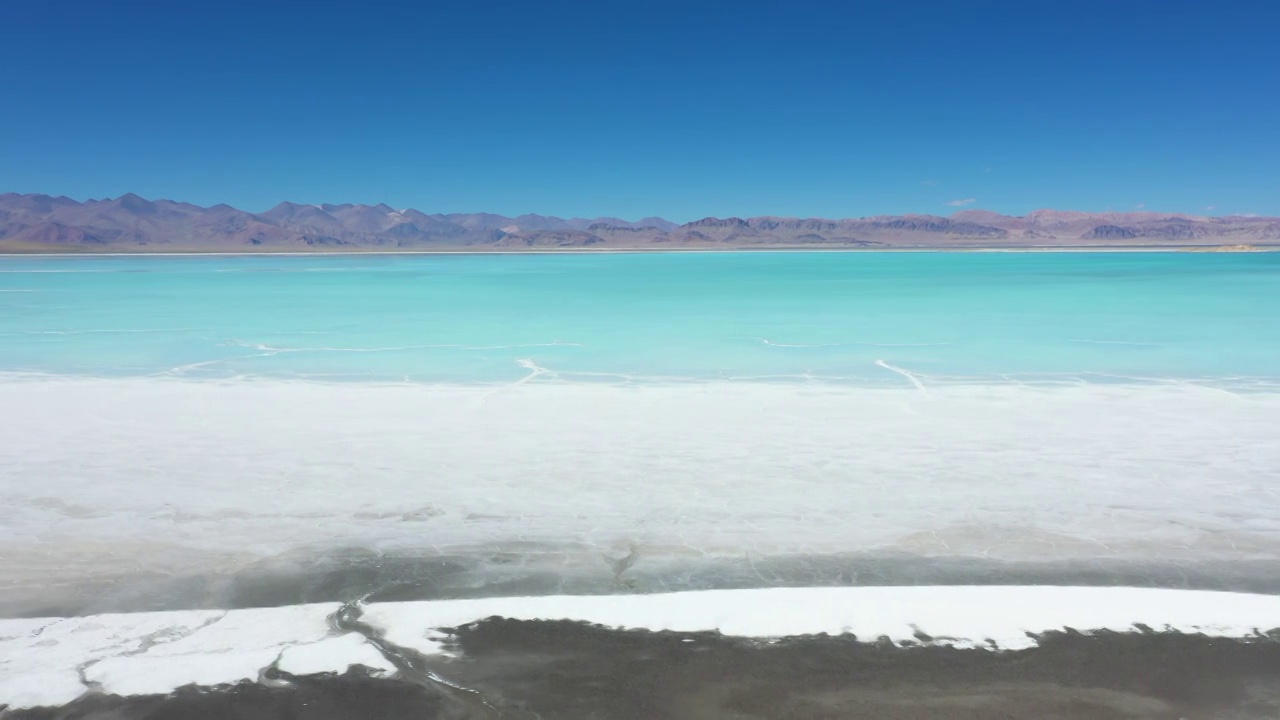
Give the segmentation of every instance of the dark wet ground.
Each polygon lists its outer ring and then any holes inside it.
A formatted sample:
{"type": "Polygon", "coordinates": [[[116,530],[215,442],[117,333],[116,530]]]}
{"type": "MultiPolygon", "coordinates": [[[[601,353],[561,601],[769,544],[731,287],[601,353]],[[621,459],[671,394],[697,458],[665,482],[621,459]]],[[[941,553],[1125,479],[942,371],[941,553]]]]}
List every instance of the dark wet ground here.
{"type": "Polygon", "coordinates": [[[695,720],[761,719],[776,720],[921,720],[1032,719],[1269,720],[1280,717],[1280,637],[1240,641],[1154,633],[1082,635],[1062,632],[1044,636],[1039,647],[1017,652],[861,644],[846,638],[813,637],[768,643],[730,639],[713,634],[622,632],[566,622],[520,622],[494,619],[457,630],[460,659],[436,660],[401,673],[401,680],[372,679],[358,675],[295,680],[290,688],[247,684],[208,693],[189,689],[164,698],[86,697],[62,709],[9,713],[4,720],[278,720],[380,720],[384,718],[695,720]]]}

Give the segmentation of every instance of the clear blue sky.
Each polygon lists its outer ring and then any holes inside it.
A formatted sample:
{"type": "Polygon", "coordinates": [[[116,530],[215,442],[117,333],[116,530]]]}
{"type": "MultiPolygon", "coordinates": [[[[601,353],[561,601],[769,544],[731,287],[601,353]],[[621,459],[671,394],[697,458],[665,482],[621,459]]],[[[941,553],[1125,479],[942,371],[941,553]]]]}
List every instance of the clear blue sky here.
{"type": "Polygon", "coordinates": [[[711,215],[855,216],[907,212],[952,213],[952,201],[1013,214],[1043,207],[1280,214],[1280,3],[1264,0],[1066,0],[835,2],[515,2],[329,3],[171,2],[42,0],[5,4],[0,32],[0,190],[100,197],[129,193],[262,210],[283,199],[305,202],[380,202],[432,211],[535,212],[565,216],[664,216],[680,221],[711,215]]]}

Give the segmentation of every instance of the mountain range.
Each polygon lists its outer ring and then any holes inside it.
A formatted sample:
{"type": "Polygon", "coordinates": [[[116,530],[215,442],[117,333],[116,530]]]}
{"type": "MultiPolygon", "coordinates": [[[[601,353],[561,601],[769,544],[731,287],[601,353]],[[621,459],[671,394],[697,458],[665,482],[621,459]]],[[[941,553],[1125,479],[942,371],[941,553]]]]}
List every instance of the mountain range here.
{"type": "Polygon", "coordinates": [[[109,252],[419,250],[620,249],[925,247],[1180,246],[1280,245],[1280,218],[1247,216],[1214,217],[1148,212],[1095,213],[1041,210],[1017,217],[980,210],[964,210],[949,216],[921,215],[881,216],[851,219],[788,218],[784,217],[705,218],[680,225],[654,216],[631,222],[616,218],[570,219],[538,215],[507,216],[484,213],[432,214],[380,204],[308,205],[284,202],[263,213],[251,213],[225,205],[206,207],[168,200],[147,200],[131,193],[112,199],[82,201],[40,194],[0,193],[0,252],[109,252]]]}

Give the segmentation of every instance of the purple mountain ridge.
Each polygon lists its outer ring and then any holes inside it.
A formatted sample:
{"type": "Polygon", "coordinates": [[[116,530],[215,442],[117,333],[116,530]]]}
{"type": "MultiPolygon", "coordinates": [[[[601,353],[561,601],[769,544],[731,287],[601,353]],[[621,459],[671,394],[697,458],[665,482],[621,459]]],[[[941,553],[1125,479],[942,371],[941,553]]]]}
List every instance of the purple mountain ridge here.
{"type": "Polygon", "coordinates": [[[493,250],[598,248],[609,249],[785,248],[959,248],[1184,246],[1189,247],[1247,246],[1280,248],[1280,218],[1243,216],[1214,217],[1146,212],[1108,213],[1040,210],[1018,217],[981,210],[964,210],[948,216],[911,215],[840,219],[771,217],[705,218],[680,225],[654,216],[631,222],[613,217],[568,219],[531,214],[510,217],[487,213],[432,214],[385,205],[282,203],[263,213],[250,213],[225,205],[206,207],[168,200],[147,200],[131,193],[114,199],[80,201],[47,195],[0,193],[0,252],[138,252],[364,250],[493,250]]]}

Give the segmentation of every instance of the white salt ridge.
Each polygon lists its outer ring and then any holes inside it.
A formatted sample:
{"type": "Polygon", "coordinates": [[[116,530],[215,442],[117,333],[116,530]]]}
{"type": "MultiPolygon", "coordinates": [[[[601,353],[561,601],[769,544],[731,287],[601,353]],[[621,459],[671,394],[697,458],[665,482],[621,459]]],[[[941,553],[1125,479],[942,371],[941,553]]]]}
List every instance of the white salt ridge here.
{"type": "Polygon", "coordinates": [[[572,620],[621,629],[686,632],[717,631],[730,637],[769,638],[822,634],[855,636],[863,642],[886,637],[895,643],[916,641],[921,633],[941,644],[964,648],[1025,649],[1037,643],[1030,635],[1069,628],[1081,631],[1133,631],[1138,623],[1154,629],[1226,637],[1249,637],[1280,627],[1280,596],[1198,591],[1104,587],[1008,586],[920,586],[916,587],[852,587],[721,590],[641,595],[511,597],[423,602],[380,603],[367,607],[363,619],[382,631],[389,642],[426,653],[442,652],[443,629],[462,626],[494,616],[523,620],[572,620]]]}
{"type": "MultiPolygon", "coordinates": [[[[956,647],[1013,650],[1034,646],[1033,634],[1062,629],[1130,631],[1139,624],[1158,630],[1242,638],[1280,628],[1280,596],[1194,591],[1121,588],[989,587],[867,587],[730,590],[641,595],[518,597],[374,604],[366,607],[363,618],[393,644],[428,654],[447,653],[445,630],[495,616],[527,620],[573,620],[615,628],[686,632],[715,631],[731,636],[765,639],[814,634],[851,635],[866,643],[885,637],[896,643],[916,641],[921,633],[937,643],[956,647]]],[[[360,634],[332,634],[326,619],[339,608],[336,604],[313,604],[263,609],[106,614],[88,617],[0,620],[0,704],[15,708],[65,705],[89,690],[84,680],[117,695],[164,694],[188,684],[212,686],[257,679],[272,665],[292,675],[340,673],[357,664],[388,675],[396,668],[360,634]]]]}

